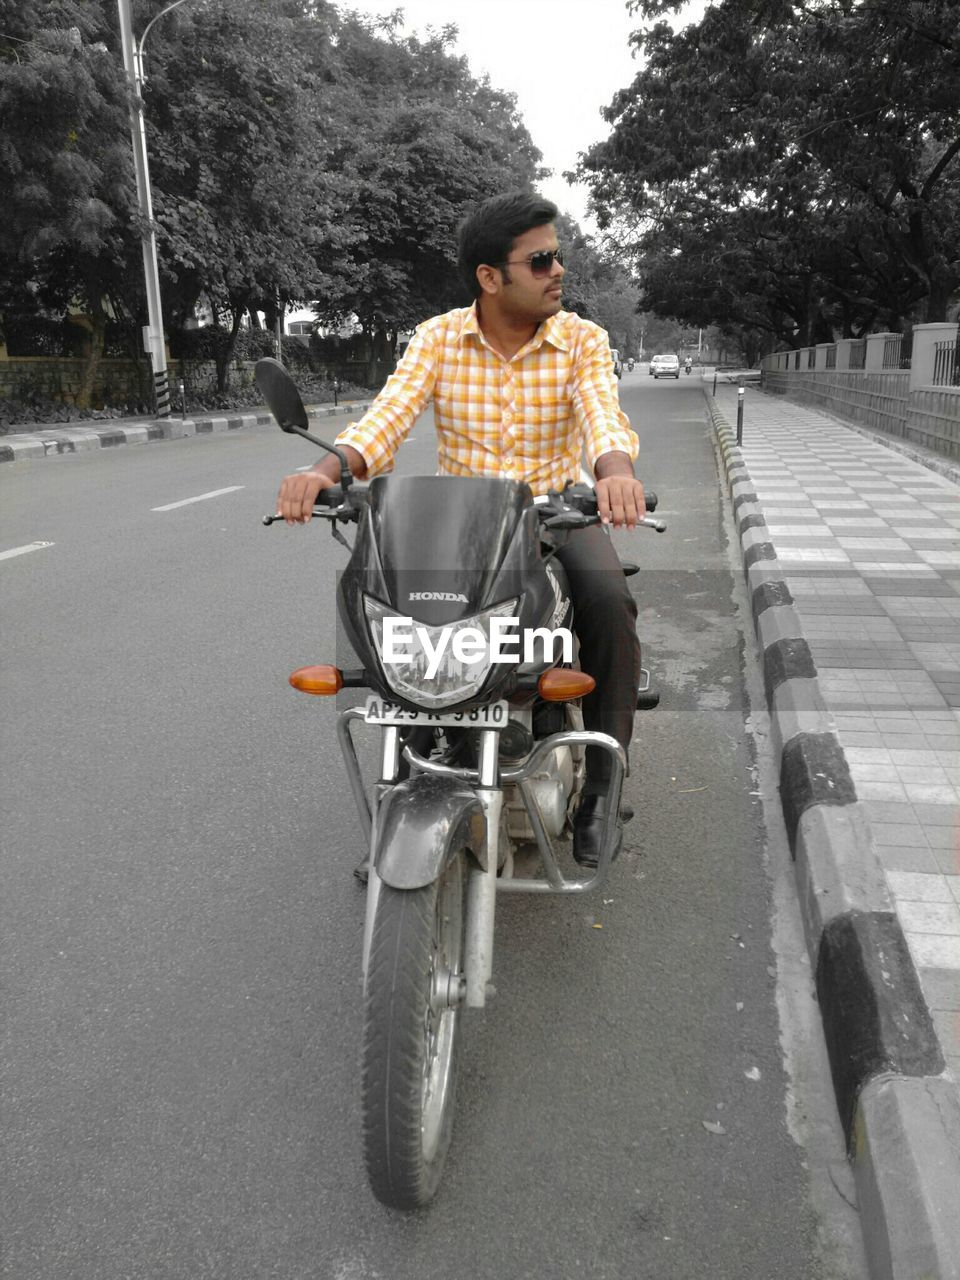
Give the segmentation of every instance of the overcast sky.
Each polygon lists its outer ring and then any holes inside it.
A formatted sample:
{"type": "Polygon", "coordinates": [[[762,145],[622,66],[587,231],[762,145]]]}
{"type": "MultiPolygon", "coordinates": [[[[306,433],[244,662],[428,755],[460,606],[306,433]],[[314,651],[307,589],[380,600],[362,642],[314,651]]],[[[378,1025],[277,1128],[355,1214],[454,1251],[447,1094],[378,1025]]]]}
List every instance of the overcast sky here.
{"type": "Polygon", "coordinates": [[[575,167],[578,154],[606,136],[609,129],[599,113],[619,89],[631,84],[637,70],[627,38],[640,23],[628,16],[625,0],[471,0],[343,0],[341,7],[372,14],[386,14],[403,7],[409,30],[422,32],[427,27],[455,23],[460,30],[457,52],[466,54],[474,74],[488,73],[494,87],[515,93],[524,123],[554,176],[540,185],[543,193],[580,222],[586,231],[596,231],[586,214],[586,189],[565,183],[562,173],[575,167]]]}

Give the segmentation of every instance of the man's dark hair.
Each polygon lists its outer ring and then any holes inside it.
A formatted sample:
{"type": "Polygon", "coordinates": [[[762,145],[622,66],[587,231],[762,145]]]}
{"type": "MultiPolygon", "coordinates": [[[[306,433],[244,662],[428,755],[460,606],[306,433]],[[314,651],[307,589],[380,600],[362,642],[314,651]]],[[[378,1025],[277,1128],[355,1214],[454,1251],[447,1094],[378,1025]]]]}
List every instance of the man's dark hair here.
{"type": "Polygon", "coordinates": [[[534,193],[513,192],[487,199],[473,209],[462,223],[459,230],[459,268],[464,281],[474,298],[479,297],[482,291],[476,276],[477,268],[482,264],[494,266],[501,264],[509,257],[514,241],[532,228],[554,223],[558,215],[558,209],[553,203],[534,193]]]}

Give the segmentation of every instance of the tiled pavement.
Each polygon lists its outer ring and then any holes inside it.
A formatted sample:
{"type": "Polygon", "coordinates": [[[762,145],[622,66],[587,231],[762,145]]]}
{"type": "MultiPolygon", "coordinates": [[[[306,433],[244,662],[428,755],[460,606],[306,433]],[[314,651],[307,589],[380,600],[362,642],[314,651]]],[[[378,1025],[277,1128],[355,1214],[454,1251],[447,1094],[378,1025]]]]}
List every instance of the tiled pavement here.
{"type": "MultiPolygon", "coordinates": [[[[872,828],[874,840],[944,1053],[955,1078],[960,1081],[960,486],[906,456],[809,408],[751,390],[746,395],[741,451],[817,667],[819,683],[872,828]]],[[[736,387],[717,387],[717,403],[731,424],[736,422],[736,387]]]]}

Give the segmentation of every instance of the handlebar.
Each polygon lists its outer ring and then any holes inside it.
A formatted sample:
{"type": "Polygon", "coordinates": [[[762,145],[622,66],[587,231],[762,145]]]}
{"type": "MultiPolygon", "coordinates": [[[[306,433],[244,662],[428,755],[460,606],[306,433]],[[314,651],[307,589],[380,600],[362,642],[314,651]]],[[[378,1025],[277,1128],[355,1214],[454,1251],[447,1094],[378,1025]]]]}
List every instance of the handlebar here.
{"type": "MultiPolygon", "coordinates": [[[[595,489],[591,485],[582,482],[575,484],[569,484],[560,492],[552,491],[544,497],[535,499],[539,509],[541,522],[547,530],[571,530],[599,523],[598,503],[595,489]]],[[[645,502],[648,514],[638,523],[642,526],[652,528],[658,532],[664,532],[666,527],[663,522],[652,518],[650,514],[657,508],[658,500],[655,491],[645,492],[645,502]]]]}
{"type": "MultiPolygon", "coordinates": [[[[562,492],[552,491],[544,497],[535,500],[541,523],[546,529],[571,530],[599,522],[596,492],[591,485],[581,483],[567,485],[562,492]]],[[[317,496],[311,518],[322,518],[356,523],[368,501],[368,487],[354,484],[345,492],[338,483],[321,490],[317,496]]],[[[638,524],[662,533],[666,527],[664,523],[651,517],[658,504],[657,493],[648,490],[645,494],[647,514],[638,524]]],[[[278,514],[263,516],[263,524],[267,526],[284,519],[278,514]]]]}

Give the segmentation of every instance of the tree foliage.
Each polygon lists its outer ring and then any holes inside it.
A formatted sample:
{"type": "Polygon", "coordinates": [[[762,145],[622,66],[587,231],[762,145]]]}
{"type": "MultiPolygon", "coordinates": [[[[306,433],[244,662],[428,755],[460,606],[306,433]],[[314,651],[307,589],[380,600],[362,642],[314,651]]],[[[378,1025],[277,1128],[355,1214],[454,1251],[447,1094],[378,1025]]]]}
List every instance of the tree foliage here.
{"type": "Polygon", "coordinates": [[[612,346],[625,352],[639,349],[639,339],[642,323],[639,313],[641,292],[629,273],[626,262],[617,260],[612,254],[602,254],[592,238],[584,234],[575,221],[563,214],[557,220],[558,235],[564,250],[564,307],[598,323],[607,330],[612,346]]]}
{"type": "Polygon", "coordinates": [[[4,0],[0,5],[0,168],[5,197],[0,229],[0,308],[7,322],[75,301],[85,310],[90,331],[89,350],[94,365],[102,350],[109,310],[121,307],[138,247],[128,231],[135,201],[123,73],[107,50],[112,33],[99,6],[71,0],[4,0]]]}
{"type": "MultiPolygon", "coordinates": [[[[471,74],[465,60],[451,53],[452,28],[420,38],[399,36],[396,19],[374,24],[322,0],[191,0],[156,23],[146,44],[144,101],[164,310],[168,325],[185,322],[202,299],[237,332],[243,312],[272,311],[281,302],[314,300],[326,322],[356,314],[387,356],[388,335],[458,301],[455,231],[469,204],[499,190],[534,186],[540,157],[520,119],[514,98],[471,74]]],[[[0,0],[0,173],[13,195],[0,231],[0,313],[71,303],[102,317],[110,310],[137,332],[144,306],[125,76],[122,67],[115,0],[0,0]]],[[[133,0],[134,28],[138,36],[165,7],[165,0],[133,0]]]]}
{"type": "MultiPolygon", "coordinates": [[[[455,268],[457,227],[469,205],[498,191],[533,187],[540,157],[518,115],[514,97],[495,90],[486,78],[474,79],[465,59],[450,52],[454,28],[430,33],[425,39],[399,36],[393,26],[378,27],[355,16],[344,15],[337,34],[335,72],[341,107],[338,144],[333,162],[344,183],[349,205],[348,219],[356,229],[351,255],[353,273],[350,279],[341,278],[321,304],[358,315],[363,322],[402,328],[463,299],[455,268]]],[[[331,263],[330,279],[337,280],[331,263]]]]}
{"type": "MultiPolygon", "coordinates": [[[[308,20],[298,0],[233,0],[177,9],[178,20],[153,47],[148,58],[145,97],[165,309],[174,325],[192,316],[200,299],[228,318],[234,340],[245,311],[275,310],[279,301],[301,296],[315,248],[335,231],[337,208],[329,193],[332,182],[320,159],[323,139],[318,128],[320,81],[311,64],[311,44],[323,44],[332,12],[324,7],[308,20]]],[[[230,341],[219,353],[220,380],[224,380],[234,344],[230,341]]]]}
{"type": "Polygon", "coordinates": [[[680,5],[656,0],[634,0],[633,11],[653,23],[632,37],[646,61],[631,86],[618,94],[605,114],[613,129],[609,138],[581,157],[579,175],[587,180],[603,226],[616,226],[640,270],[647,306],[698,324],[740,325],[800,344],[880,326],[899,329],[906,319],[941,320],[960,281],[960,49],[955,0],[717,0],[696,24],[675,32],[662,16],[680,5]]]}

